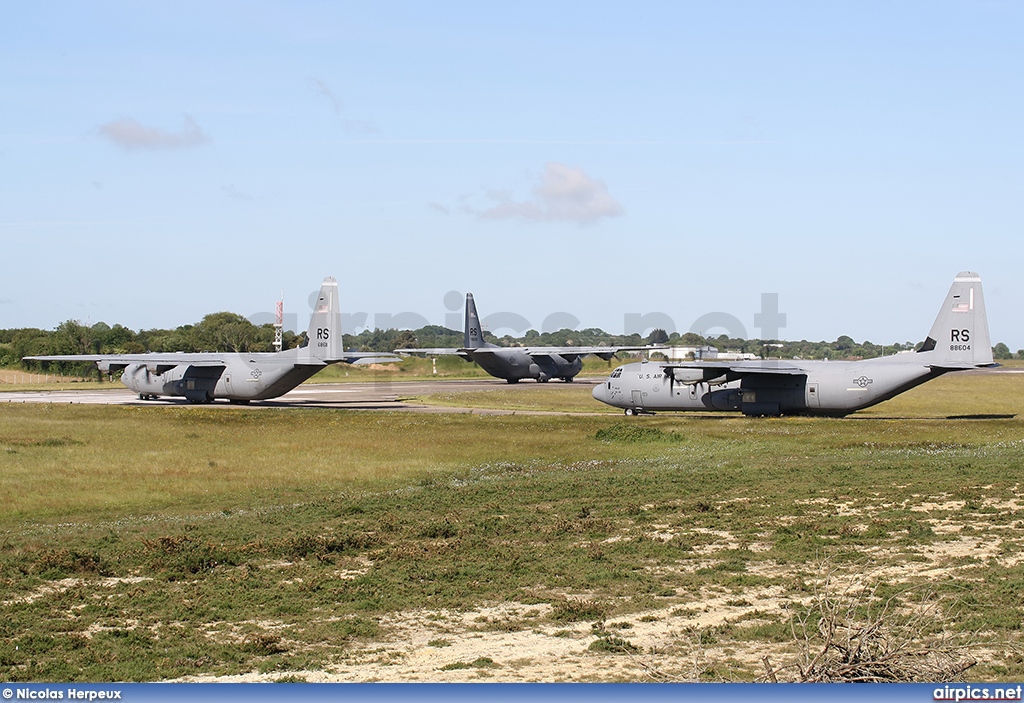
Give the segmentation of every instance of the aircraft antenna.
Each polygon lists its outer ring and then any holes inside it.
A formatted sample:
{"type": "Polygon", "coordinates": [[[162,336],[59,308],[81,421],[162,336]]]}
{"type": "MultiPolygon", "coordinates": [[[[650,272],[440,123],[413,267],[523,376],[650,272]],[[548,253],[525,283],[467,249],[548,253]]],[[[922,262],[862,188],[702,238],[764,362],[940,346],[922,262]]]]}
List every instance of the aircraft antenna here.
{"type": "Polygon", "coordinates": [[[280,298],[276,305],[276,317],[274,327],[275,332],[274,343],[274,348],[276,352],[281,352],[283,345],[283,289],[282,289],[280,298]]]}

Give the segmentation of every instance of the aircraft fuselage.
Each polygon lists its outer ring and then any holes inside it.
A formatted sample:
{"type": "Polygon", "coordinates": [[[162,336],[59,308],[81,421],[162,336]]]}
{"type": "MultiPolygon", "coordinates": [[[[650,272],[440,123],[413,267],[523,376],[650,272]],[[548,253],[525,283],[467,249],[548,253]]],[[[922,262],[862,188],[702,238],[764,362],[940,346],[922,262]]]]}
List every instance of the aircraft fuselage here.
{"type": "Polygon", "coordinates": [[[582,370],[583,363],[579,356],[569,359],[557,354],[546,354],[542,356],[532,356],[526,351],[514,348],[490,348],[478,350],[465,350],[468,356],[490,375],[513,382],[523,379],[535,379],[542,382],[557,378],[569,381],[582,370]]]}
{"type": "MultiPolygon", "coordinates": [[[[223,365],[206,367],[191,364],[186,361],[172,367],[167,364],[158,365],[142,363],[133,363],[125,365],[120,379],[124,385],[142,397],[171,396],[185,397],[192,402],[208,402],[216,398],[238,401],[264,400],[280,396],[314,375],[327,365],[321,362],[297,364],[295,356],[284,353],[257,353],[253,354],[222,354],[223,365]]],[[[106,364],[104,370],[116,370],[117,365],[106,364]]]]}
{"type": "Polygon", "coordinates": [[[980,275],[964,270],[956,276],[925,341],[916,349],[885,357],[851,361],[808,361],[804,360],[641,362],[618,367],[604,383],[594,388],[593,397],[599,401],[624,409],[627,414],[667,410],[737,410],[749,415],[809,414],[842,416],[887,400],[947,372],[994,367],[980,275]]]}
{"type": "Polygon", "coordinates": [[[197,352],[60,355],[32,356],[24,359],[34,361],[94,361],[100,371],[110,373],[121,371],[121,382],[145,399],[166,396],[183,397],[194,403],[204,403],[220,398],[235,402],[270,399],[283,395],[333,362],[360,363],[370,360],[399,361],[394,355],[371,352],[348,351],[344,350],[337,280],[329,275],[323,280],[306,335],[307,343],[303,346],[273,353],[197,352]]]}
{"type": "Polygon", "coordinates": [[[804,414],[841,416],[882,402],[942,374],[943,370],[930,367],[911,353],[859,361],[801,361],[785,362],[790,366],[798,366],[802,373],[747,375],[737,379],[727,372],[718,377],[692,382],[672,379],[661,363],[645,361],[621,366],[603,383],[592,390],[595,399],[630,412],[731,410],[750,415],[804,414]]]}

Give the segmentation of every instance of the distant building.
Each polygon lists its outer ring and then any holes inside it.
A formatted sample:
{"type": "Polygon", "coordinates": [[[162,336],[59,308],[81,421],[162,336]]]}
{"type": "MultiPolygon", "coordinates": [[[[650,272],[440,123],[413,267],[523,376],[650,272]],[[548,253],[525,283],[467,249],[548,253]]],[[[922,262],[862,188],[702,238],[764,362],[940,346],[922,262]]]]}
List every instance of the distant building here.
{"type": "Polygon", "coordinates": [[[710,346],[680,346],[667,348],[664,353],[670,361],[704,360],[727,361],[752,360],[759,359],[757,355],[751,353],[735,352],[720,352],[717,348],[710,346]]]}

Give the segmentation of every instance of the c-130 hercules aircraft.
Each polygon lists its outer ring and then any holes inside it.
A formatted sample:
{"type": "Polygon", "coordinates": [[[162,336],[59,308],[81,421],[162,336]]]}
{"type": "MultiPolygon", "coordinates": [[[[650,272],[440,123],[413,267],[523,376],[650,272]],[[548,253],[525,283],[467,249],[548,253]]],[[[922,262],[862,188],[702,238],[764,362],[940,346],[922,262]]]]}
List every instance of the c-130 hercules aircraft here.
{"type": "Polygon", "coordinates": [[[337,279],[327,276],[323,281],[308,330],[306,346],[270,353],[156,353],[105,355],[31,356],[24,359],[39,361],[93,361],[101,371],[110,373],[122,370],[121,382],[144,399],[154,399],[159,396],[182,396],[192,403],[207,403],[217,398],[224,398],[236,403],[275,398],[286,393],[330,364],[335,362],[356,363],[369,360],[397,362],[399,357],[375,352],[345,352],[343,342],[337,279]]]}
{"type": "Polygon", "coordinates": [[[582,370],[582,356],[593,355],[609,361],[617,351],[649,349],[654,348],[638,346],[626,347],[595,346],[589,347],[503,347],[484,341],[479,318],[472,293],[467,293],[465,313],[464,346],[460,348],[448,348],[398,349],[393,351],[400,354],[445,355],[457,355],[467,361],[475,362],[490,375],[503,379],[512,384],[527,378],[535,379],[539,382],[546,382],[553,378],[559,378],[566,382],[572,382],[574,377],[582,370]]]}
{"type": "Polygon", "coordinates": [[[767,416],[798,414],[841,416],[880,403],[947,372],[994,366],[980,278],[975,272],[958,273],[923,346],[916,351],[857,361],[813,361],[795,360],[736,362],[643,362],[619,366],[605,382],[593,388],[593,397],[599,401],[624,409],[627,415],[665,411],[740,411],[746,415],[767,416]]]}

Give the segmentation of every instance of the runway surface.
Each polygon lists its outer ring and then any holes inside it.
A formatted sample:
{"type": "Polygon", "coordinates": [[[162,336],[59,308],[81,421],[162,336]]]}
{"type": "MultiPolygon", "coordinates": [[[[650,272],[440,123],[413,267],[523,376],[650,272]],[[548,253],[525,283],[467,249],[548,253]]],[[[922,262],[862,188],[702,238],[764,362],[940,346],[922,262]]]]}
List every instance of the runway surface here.
{"type": "MultiPolygon", "coordinates": [[[[478,414],[565,414],[556,412],[487,409],[424,405],[409,399],[415,396],[504,389],[511,387],[502,381],[488,379],[470,380],[409,381],[395,382],[304,384],[278,398],[236,406],[221,399],[201,407],[252,408],[314,407],[321,408],[429,412],[470,412],[478,414]]],[[[190,405],[184,398],[164,397],[154,400],[141,400],[137,394],[117,384],[112,384],[110,389],[0,392],[0,403],[35,403],[117,405],[143,407],[169,407],[190,405]]],[[[592,386],[604,379],[578,379],[572,384],[556,382],[541,384],[522,383],[514,387],[521,388],[536,384],[548,388],[563,388],[568,392],[590,393],[592,386]]]]}

